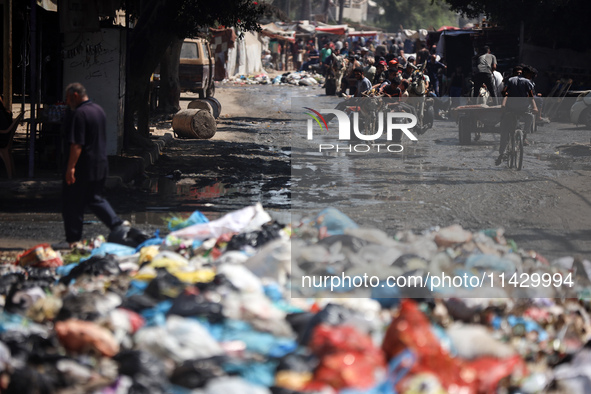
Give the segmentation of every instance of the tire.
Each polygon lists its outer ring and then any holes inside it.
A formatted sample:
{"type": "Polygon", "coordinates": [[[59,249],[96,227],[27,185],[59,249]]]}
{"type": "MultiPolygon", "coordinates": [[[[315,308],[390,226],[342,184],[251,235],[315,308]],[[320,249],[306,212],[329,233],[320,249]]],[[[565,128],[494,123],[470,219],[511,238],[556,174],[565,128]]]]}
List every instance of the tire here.
{"type": "Polygon", "coordinates": [[[431,128],[433,127],[434,119],[434,106],[430,105],[426,107],[425,115],[423,120],[423,124],[427,126],[427,128],[431,128]]]}
{"type": "Polygon", "coordinates": [[[516,155],[516,166],[517,170],[521,170],[523,165],[524,148],[523,141],[523,134],[521,130],[517,130],[515,133],[516,155]]]}
{"type": "Polygon", "coordinates": [[[221,104],[216,98],[212,97],[207,97],[205,100],[211,105],[213,110],[213,114],[216,119],[220,116],[222,108],[221,104]]]}
{"type": "Polygon", "coordinates": [[[459,144],[462,145],[470,145],[471,143],[471,135],[472,123],[468,117],[464,116],[459,119],[459,144]]]}
{"type": "Polygon", "coordinates": [[[588,107],[583,111],[579,117],[579,124],[584,124],[587,128],[591,129],[591,108],[588,107]]]}
{"type": "Polygon", "coordinates": [[[213,97],[215,93],[215,84],[213,80],[212,80],[206,92],[206,97],[213,97]]]}
{"type": "Polygon", "coordinates": [[[508,152],[509,158],[509,168],[514,168],[516,165],[516,135],[516,131],[512,136],[510,133],[509,139],[510,137],[509,144],[509,154],[508,152]]]}

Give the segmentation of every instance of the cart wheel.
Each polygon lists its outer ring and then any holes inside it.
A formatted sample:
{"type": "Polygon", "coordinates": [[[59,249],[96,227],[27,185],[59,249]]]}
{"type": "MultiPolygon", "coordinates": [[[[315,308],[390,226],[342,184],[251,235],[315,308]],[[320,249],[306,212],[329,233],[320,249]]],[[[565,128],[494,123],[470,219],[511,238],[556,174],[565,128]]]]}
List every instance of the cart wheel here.
{"type": "Polygon", "coordinates": [[[470,145],[471,143],[471,137],[472,123],[468,117],[464,116],[459,119],[459,141],[460,145],[470,145]]]}
{"type": "Polygon", "coordinates": [[[508,149],[508,157],[509,161],[508,164],[509,168],[514,168],[516,165],[516,133],[514,134],[510,134],[510,137],[508,149]]]}
{"type": "Polygon", "coordinates": [[[517,171],[522,169],[523,161],[524,150],[523,141],[523,134],[521,130],[517,130],[515,134],[515,138],[516,160],[516,167],[517,171]]]}

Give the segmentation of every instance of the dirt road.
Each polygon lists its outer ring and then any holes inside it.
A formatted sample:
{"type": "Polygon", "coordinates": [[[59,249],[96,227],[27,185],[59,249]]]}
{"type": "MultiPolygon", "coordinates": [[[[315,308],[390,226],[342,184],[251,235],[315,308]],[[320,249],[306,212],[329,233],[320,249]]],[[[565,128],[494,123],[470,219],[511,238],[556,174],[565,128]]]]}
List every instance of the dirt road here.
{"type": "MultiPolygon", "coordinates": [[[[316,212],[323,207],[334,206],[343,210],[361,225],[380,228],[391,234],[404,229],[420,231],[433,227],[458,223],[470,230],[502,227],[522,248],[534,250],[550,259],[579,254],[591,259],[591,180],[591,150],[589,146],[589,131],[566,123],[553,123],[540,128],[529,139],[533,144],[527,147],[522,172],[494,166],[499,140],[498,134],[484,134],[481,140],[467,146],[459,146],[456,122],[441,119],[415,143],[406,140],[403,153],[352,159],[348,154],[320,154],[308,151],[293,132],[302,124],[290,121],[299,108],[292,108],[291,98],[297,96],[312,99],[323,96],[323,89],[308,87],[245,85],[223,85],[215,90],[223,107],[217,133],[213,139],[205,141],[176,140],[166,148],[157,164],[147,169],[147,178],[142,187],[132,186],[110,192],[108,197],[119,212],[138,226],[148,230],[165,229],[164,219],[174,213],[188,213],[198,209],[213,217],[259,200],[280,220],[289,221],[292,193],[311,193],[305,204],[293,206],[294,211],[316,212]],[[320,178],[326,183],[310,184],[313,178],[320,178]],[[181,175],[179,180],[172,179],[175,170],[181,175]],[[292,164],[309,163],[303,169],[292,164]]],[[[101,225],[85,227],[87,236],[106,230],[101,225]]],[[[56,209],[52,225],[61,225],[56,209]]],[[[192,97],[185,95],[181,105],[186,106],[192,97]]],[[[44,230],[40,232],[53,240],[57,237],[44,230]]],[[[164,122],[159,132],[167,130],[171,123],[164,122]]],[[[26,220],[35,220],[30,214],[26,220]]]]}

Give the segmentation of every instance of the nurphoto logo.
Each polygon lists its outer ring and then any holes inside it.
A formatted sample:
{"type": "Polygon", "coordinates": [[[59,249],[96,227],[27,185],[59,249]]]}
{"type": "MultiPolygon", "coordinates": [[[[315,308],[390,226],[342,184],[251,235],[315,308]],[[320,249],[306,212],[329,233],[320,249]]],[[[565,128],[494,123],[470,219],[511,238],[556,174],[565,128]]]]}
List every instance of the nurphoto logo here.
{"type": "MultiPolygon", "coordinates": [[[[417,119],[415,115],[409,113],[399,112],[388,112],[390,113],[376,112],[374,122],[365,122],[360,131],[359,112],[353,112],[349,115],[343,111],[335,109],[321,109],[318,111],[308,107],[303,107],[313,113],[305,113],[312,118],[307,120],[307,140],[314,140],[314,121],[319,126],[320,130],[324,129],[329,132],[328,124],[322,114],[331,114],[335,116],[338,122],[338,140],[345,141],[351,141],[352,137],[351,130],[352,128],[355,140],[367,141],[372,143],[352,144],[350,143],[346,145],[323,143],[318,144],[318,152],[324,152],[329,151],[342,152],[340,151],[363,153],[371,151],[381,152],[385,151],[393,153],[398,153],[403,151],[403,146],[399,143],[385,144],[387,143],[375,143],[378,139],[382,138],[385,132],[386,141],[393,141],[394,131],[399,130],[412,141],[417,141],[417,138],[411,133],[410,129],[417,125],[417,119]],[[372,124],[374,127],[367,126],[372,124]]],[[[401,133],[398,133],[398,143],[400,140],[401,133]]]]}

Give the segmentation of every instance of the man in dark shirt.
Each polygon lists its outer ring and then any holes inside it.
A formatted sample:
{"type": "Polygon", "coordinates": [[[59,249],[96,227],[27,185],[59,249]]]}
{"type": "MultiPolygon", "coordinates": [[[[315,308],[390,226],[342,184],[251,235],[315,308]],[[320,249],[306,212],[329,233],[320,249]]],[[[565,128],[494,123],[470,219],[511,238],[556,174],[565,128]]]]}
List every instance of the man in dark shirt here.
{"type": "Polygon", "coordinates": [[[123,225],[123,220],[118,217],[106,199],[102,196],[108,171],[108,162],[106,150],[106,115],[100,106],[89,99],[84,86],[79,83],[72,83],[66,87],[66,103],[73,112],[67,118],[65,128],[65,137],[67,162],[63,185],[63,202],[62,213],[66,236],[66,242],[55,244],[53,249],[68,249],[82,239],[83,218],[85,207],[89,207],[98,218],[111,230],[123,225]]]}
{"type": "Polygon", "coordinates": [[[354,75],[358,82],[357,83],[356,91],[354,97],[361,97],[370,91],[372,87],[371,83],[368,78],[365,77],[363,68],[359,67],[354,70],[354,75]]]}
{"type": "MultiPolygon", "coordinates": [[[[494,163],[499,166],[505,157],[505,151],[509,141],[509,133],[517,128],[517,123],[520,117],[526,115],[529,108],[534,114],[538,111],[534,99],[533,90],[533,86],[530,80],[520,75],[516,75],[508,79],[505,89],[503,90],[504,98],[501,105],[505,112],[501,121],[501,136],[499,150],[499,155],[494,163]]],[[[529,69],[524,69],[524,74],[529,73],[529,69]]]]}
{"type": "Polygon", "coordinates": [[[422,65],[428,61],[430,55],[429,51],[425,46],[425,44],[421,44],[421,49],[417,52],[416,63],[417,61],[417,66],[422,65]]]}

